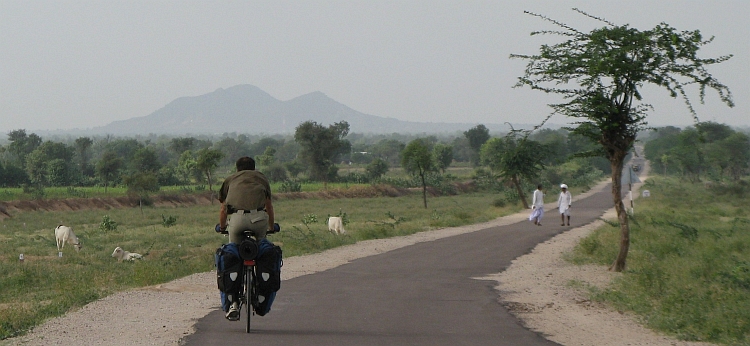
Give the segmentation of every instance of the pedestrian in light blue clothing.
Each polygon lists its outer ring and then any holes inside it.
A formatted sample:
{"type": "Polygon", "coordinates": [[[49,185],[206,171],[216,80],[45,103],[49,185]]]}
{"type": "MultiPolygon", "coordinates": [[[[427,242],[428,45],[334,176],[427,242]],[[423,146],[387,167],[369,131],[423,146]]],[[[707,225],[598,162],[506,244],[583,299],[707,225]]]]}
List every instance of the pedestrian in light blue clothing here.
{"type": "Polygon", "coordinates": [[[543,198],[544,194],[542,190],[542,186],[543,185],[539,184],[533,194],[532,208],[532,212],[529,218],[529,220],[534,222],[535,225],[542,226],[541,222],[544,214],[544,205],[543,198]]]}

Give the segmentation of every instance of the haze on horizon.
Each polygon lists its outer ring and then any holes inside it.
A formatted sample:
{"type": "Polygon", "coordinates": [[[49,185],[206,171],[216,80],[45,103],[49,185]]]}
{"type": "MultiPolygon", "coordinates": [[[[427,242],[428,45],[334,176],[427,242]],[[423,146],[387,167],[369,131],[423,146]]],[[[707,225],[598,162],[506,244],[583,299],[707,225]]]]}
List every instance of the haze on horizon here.
{"type": "MultiPolygon", "coordinates": [[[[621,2],[594,0],[464,1],[233,1],[211,2],[185,1],[46,1],[0,0],[0,134],[22,128],[30,131],[101,127],[114,121],[146,116],[180,97],[201,95],[240,84],[252,84],[283,101],[317,91],[353,109],[368,114],[408,121],[500,124],[541,122],[551,111],[545,104],[561,101],[542,92],[512,88],[526,63],[508,58],[511,53],[534,54],[542,44],[555,43],[554,36],[529,36],[534,30],[555,29],[552,25],[522,12],[526,10],[550,17],[584,31],[603,25],[570,10],[574,7],[613,22],[646,31],[663,21],[680,30],[700,30],[706,38],[715,36],[715,41],[703,48],[702,58],[733,54],[731,59],[708,70],[732,91],[736,107],[728,108],[709,90],[705,105],[700,105],[696,89],[689,94],[702,121],[714,121],[740,127],[750,126],[750,28],[750,2],[737,0],[696,1],[678,0],[621,2]]],[[[680,99],[671,99],[665,90],[648,88],[644,100],[655,107],[648,117],[650,126],[690,125],[694,120],[680,99]]],[[[550,123],[567,123],[571,120],[557,114],[550,123]]]]}

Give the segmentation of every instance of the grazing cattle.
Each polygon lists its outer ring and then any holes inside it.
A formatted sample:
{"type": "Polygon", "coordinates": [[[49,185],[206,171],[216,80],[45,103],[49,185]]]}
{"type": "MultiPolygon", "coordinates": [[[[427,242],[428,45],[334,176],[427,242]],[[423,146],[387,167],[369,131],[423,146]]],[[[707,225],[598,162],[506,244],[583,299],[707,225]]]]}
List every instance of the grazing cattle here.
{"type": "Polygon", "coordinates": [[[328,230],[336,234],[345,234],[346,232],[344,228],[343,227],[343,222],[341,217],[329,217],[328,224],[328,230]]]}
{"type": "Polygon", "coordinates": [[[65,243],[71,243],[77,251],[81,250],[82,246],[79,240],[73,232],[71,227],[66,226],[62,225],[58,225],[55,230],[56,243],[58,252],[61,252],[64,247],[65,243]]]}
{"type": "Polygon", "coordinates": [[[124,250],[120,247],[116,247],[111,256],[115,258],[120,262],[124,260],[128,261],[132,261],[136,259],[141,259],[144,257],[140,254],[136,253],[132,253],[124,250]]]}

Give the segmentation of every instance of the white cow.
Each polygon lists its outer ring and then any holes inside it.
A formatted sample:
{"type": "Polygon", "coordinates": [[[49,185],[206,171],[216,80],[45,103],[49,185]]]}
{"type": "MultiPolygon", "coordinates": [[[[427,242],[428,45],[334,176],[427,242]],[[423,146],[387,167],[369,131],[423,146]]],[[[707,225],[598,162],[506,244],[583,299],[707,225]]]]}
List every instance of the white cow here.
{"type": "Polygon", "coordinates": [[[58,225],[55,230],[56,244],[59,252],[61,252],[66,242],[71,243],[77,251],[81,250],[82,246],[79,240],[74,233],[70,227],[62,225],[58,225]]]}
{"type": "Polygon", "coordinates": [[[124,261],[122,260],[132,261],[136,259],[143,259],[143,255],[136,253],[132,253],[124,250],[120,247],[116,247],[113,253],[112,252],[112,257],[116,258],[119,262],[124,261]]]}
{"type": "Polygon", "coordinates": [[[329,217],[328,224],[328,230],[336,234],[345,234],[346,232],[344,228],[343,227],[343,222],[341,217],[329,217]]]}

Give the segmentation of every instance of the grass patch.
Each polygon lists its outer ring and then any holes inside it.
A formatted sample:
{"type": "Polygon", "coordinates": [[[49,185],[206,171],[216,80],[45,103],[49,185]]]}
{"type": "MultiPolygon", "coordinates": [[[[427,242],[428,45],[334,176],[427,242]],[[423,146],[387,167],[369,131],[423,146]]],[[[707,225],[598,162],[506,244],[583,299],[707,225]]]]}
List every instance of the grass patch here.
{"type": "MultiPolygon", "coordinates": [[[[705,341],[730,345],[750,345],[750,233],[750,221],[747,215],[747,200],[737,194],[723,193],[728,189],[708,187],[702,184],[687,184],[669,178],[657,177],[650,180],[645,188],[651,191],[651,197],[639,199],[635,208],[635,215],[631,220],[631,243],[627,269],[609,288],[592,293],[592,299],[608,303],[617,309],[635,312],[649,328],[661,331],[686,341],[705,341]]],[[[607,224],[581,241],[568,259],[575,263],[595,263],[609,266],[617,255],[619,240],[619,228],[607,224]]]]}
{"type": "MultiPolygon", "coordinates": [[[[213,252],[228,239],[213,232],[213,226],[218,220],[218,205],[183,207],[152,207],[100,210],[23,212],[0,222],[0,339],[16,336],[52,317],[60,315],[118,291],[166,282],[195,273],[213,270],[213,252]],[[59,224],[70,225],[84,246],[79,253],[67,244],[62,258],[58,258],[53,229],[59,224]],[[143,261],[117,263],[111,255],[116,246],[146,255],[143,261]],[[22,264],[18,257],[22,252],[26,258],[22,264]],[[170,227],[164,227],[168,215],[170,227]]],[[[287,257],[318,252],[330,248],[363,240],[412,234],[421,231],[488,221],[518,211],[520,206],[513,204],[503,207],[492,206],[497,194],[481,193],[429,198],[427,210],[422,205],[421,193],[399,197],[316,199],[280,199],[273,204],[283,231],[268,238],[281,244],[287,257]],[[347,213],[347,235],[335,236],[327,230],[326,216],[347,213]]]]}

